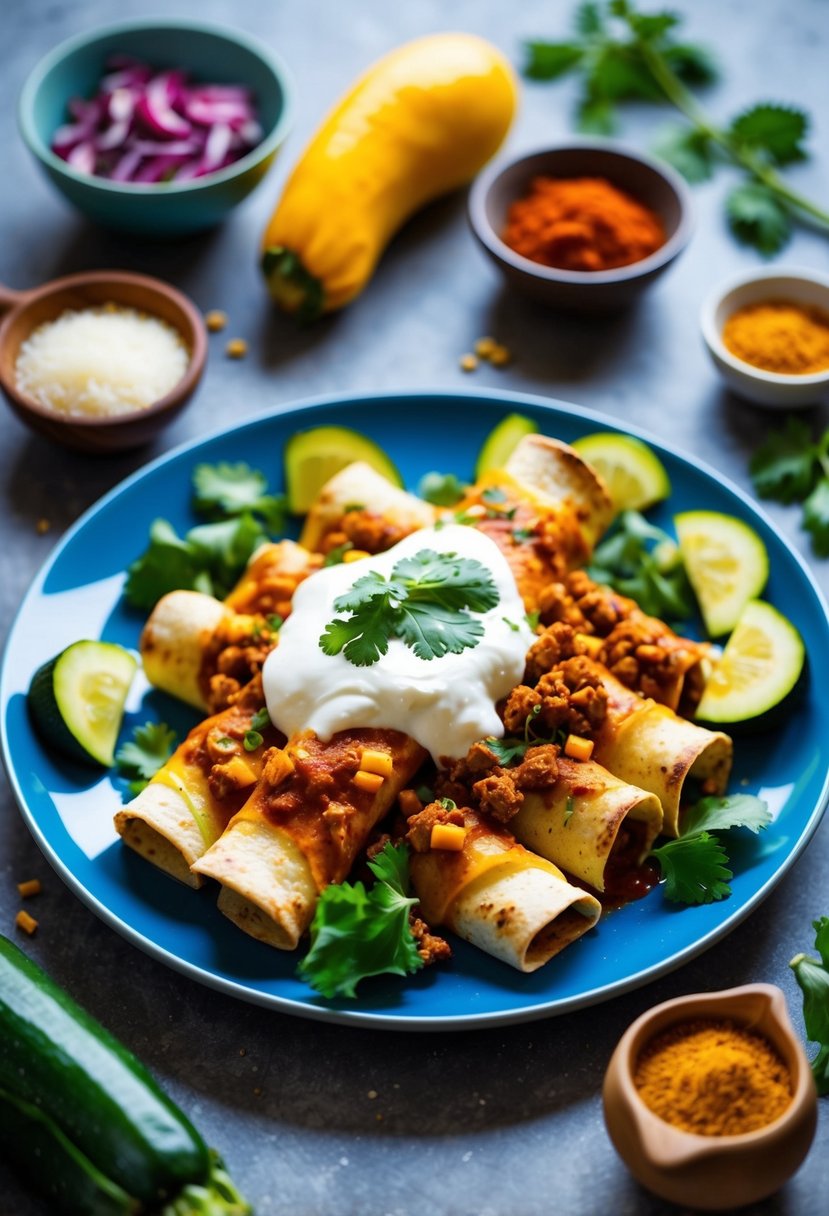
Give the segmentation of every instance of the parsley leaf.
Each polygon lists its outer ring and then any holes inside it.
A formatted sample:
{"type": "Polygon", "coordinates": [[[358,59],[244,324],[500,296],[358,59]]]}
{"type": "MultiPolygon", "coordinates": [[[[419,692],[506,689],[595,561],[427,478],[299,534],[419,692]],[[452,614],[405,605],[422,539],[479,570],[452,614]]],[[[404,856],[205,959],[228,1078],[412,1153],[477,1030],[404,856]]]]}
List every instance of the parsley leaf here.
{"type": "Polygon", "coordinates": [[[267,493],[267,481],[262,473],[241,462],[235,464],[221,462],[215,465],[204,463],[197,465],[193,473],[194,505],[196,510],[209,516],[232,517],[248,512],[261,516],[269,532],[280,532],[284,527],[287,500],[284,495],[271,495],[267,493]]]}
{"type": "Polygon", "coordinates": [[[810,533],[813,550],[818,557],[829,557],[829,479],[822,477],[804,503],[803,510],[803,528],[810,533]]]}
{"type": "Polygon", "coordinates": [[[693,905],[712,902],[728,896],[731,892],[728,882],[733,876],[726,864],[728,860],[726,853],[716,838],[704,832],[692,837],[679,837],[651,851],[651,855],[658,860],[664,879],[664,895],[670,901],[693,905]]]}
{"type": "Polygon", "coordinates": [[[421,478],[418,488],[418,495],[426,501],[437,506],[453,506],[465,496],[468,488],[454,473],[443,474],[438,472],[431,472],[426,474],[421,478]]]}
{"type": "Polygon", "coordinates": [[[115,755],[115,761],[121,775],[129,779],[129,791],[132,796],[137,796],[169,758],[175,749],[177,738],[176,733],[165,723],[146,722],[143,726],[134,727],[132,739],[121,744],[115,755]]]}
{"type": "Polygon", "coordinates": [[[621,513],[607,537],[595,549],[587,572],[594,581],[606,584],[636,601],[645,613],[674,621],[688,619],[693,613],[693,601],[687,577],[675,542],[662,530],[650,523],[638,512],[629,510],[621,513]]]}
{"type": "Polygon", "coordinates": [[[735,140],[744,146],[765,152],[773,162],[779,165],[804,159],[806,154],[800,143],[808,130],[808,117],[804,112],[791,107],[765,103],[759,104],[737,116],[731,123],[730,133],[735,140]]]}
{"type": "Polygon", "coordinates": [[[780,251],[791,237],[791,223],[787,209],[767,186],[759,182],[749,181],[733,188],[726,198],[726,212],[729,225],[736,238],[743,243],[753,245],[764,255],[770,256],[780,251]]]}
{"type": "Polygon", "coordinates": [[[789,418],[785,427],[774,431],[756,451],[750,461],[749,470],[755,490],[760,497],[773,499],[788,504],[805,499],[814,487],[819,468],[819,446],[813,443],[810,428],[801,420],[789,418]]]}
{"type": "Polygon", "coordinates": [[[813,922],[813,926],[816,931],[815,946],[821,956],[819,960],[801,953],[791,960],[790,965],[803,995],[803,1015],[807,1039],[819,1044],[819,1050],[811,1065],[819,1096],[829,1094],[829,918],[823,917],[813,922]]]}
{"type": "Polygon", "coordinates": [[[380,974],[406,975],[423,967],[409,923],[409,912],[418,900],[409,895],[408,851],[405,845],[393,846],[388,842],[374,860],[368,863],[377,880],[368,891],[362,882],[330,884],[320,896],[310,930],[312,947],[297,969],[298,975],[326,998],[355,997],[357,984],[363,979],[380,974]]]}
{"type": "Polygon", "coordinates": [[[389,638],[396,637],[411,647],[419,658],[429,660],[474,647],[483,635],[483,624],[469,615],[469,610],[481,613],[496,606],[500,597],[489,570],[475,559],[459,558],[456,554],[422,550],[413,556],[400,559],[395,565],[389,579],[374,571],[356,580],[351,589],[334,601],[335,611],[352,613],[348,618],[337,617],[328,624],[319,640],[323,653],[333,656],[342,653],[347,660],[358,666],[370,666],[387,653],[389,638]]]}

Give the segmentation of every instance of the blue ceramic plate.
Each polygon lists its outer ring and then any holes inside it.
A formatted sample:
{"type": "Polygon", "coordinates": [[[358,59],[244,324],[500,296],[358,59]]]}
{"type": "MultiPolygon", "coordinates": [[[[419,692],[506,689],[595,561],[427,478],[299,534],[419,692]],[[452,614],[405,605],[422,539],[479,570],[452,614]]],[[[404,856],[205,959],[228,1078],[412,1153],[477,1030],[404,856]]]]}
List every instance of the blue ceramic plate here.
{"type": "MultiPolygon", "coordinates": [[[[296,961],[246,937],[217,912],[213,887],[194,892],[163,876],[118,842],[111,824],[124,792],[119,780],[55,762],[31,730],[24,700],[35,668],[66,645],[81,638],[101,638],[136,648],[142,621],[120,598],[124,567],[145,549],[151,520],[165,515],[180,532],[196,523],[189,505],[191,472],[198,462],[245,461],[266,471],[274,487],[281,476],[283,442],[297,429],[328,423],[347,424],[368,434],[392,455],[410,487],[433,468],[469,477],[482,440],[504,413],[517,410],[536,418],[540,429],[568,441],[591,431],[613,429],[604,416],[515,394],[431,392],[318,400],[248,422],[183,448],[141,470],[91,509],[66,535],[28,592],[10,635],[0,681],[3,750],[10,778],[28,827],[56,870],[82,900],[128,940],[195,979],[252,1001],[311,1018],[407,1029],[447,1029],[531,1020],[602,1001],[666,973],[711,946],[749,915],[789,868],[813,834],[827,802],[827,774],[821,748],[829,733],[829,701],[808,686],[800,707],[769,733],[738,740],[732,786],[766,798],[775,820],[759,838],[735,841],[733,895],[721,903],[677,910],[657,892],[613,914],[537,973],[525,976],[459,942],[452,964],[431,968],[407,980],[392,977],[363,983],[358,1001],[327,1002],[294,976],[296,961]]],[[[824,603],[806,568],[747,497],[716,474],[651,441],[665,463],[673,485],[672,499],[654,512],[654,521],[668,529],[673,512],[702,506],[742,517],[760,533],[770,553],[771,574],[766,596],[801,629],[813,671],[829,671],[829,624],[824,603]]],[[[124,732],[150,717],[166,720],[182,732],[195,720],[188,710],[153,691],[129,711],[124,732]]]]}

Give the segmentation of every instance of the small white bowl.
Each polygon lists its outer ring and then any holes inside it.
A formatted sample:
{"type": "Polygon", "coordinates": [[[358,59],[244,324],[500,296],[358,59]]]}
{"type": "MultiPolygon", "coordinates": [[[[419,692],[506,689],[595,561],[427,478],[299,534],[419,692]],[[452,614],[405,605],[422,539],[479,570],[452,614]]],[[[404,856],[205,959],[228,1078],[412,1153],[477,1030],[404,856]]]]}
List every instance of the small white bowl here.
{"type": "Polygon", "coordinates": [[[700,318],[703,337],[710,355],[723,378],[734,392],[758,405],[770,409],[801,408],[829,401],[829,369],[809,374],[779,374],[760,369],[734,356],[725,346],[722,339],[723,327],[730,316],[744,306],[771,301],[785,301],[808,307],[818,307],[829,316],[829,277],[797,267],[781,267],[771,270],[744,274],[717,288],[703,304],[700,318]]]}

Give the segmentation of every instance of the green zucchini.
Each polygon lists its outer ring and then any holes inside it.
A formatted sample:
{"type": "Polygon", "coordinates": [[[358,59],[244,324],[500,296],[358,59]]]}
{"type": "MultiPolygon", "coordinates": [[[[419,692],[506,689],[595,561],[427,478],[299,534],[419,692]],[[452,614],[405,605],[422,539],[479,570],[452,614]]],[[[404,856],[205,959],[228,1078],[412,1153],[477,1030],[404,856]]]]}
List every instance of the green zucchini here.
{"type": "Polygon", "coordinates": [[[0,935],[0,1147],[61,1212],[97,1216],[122,1216],[164,1209],[178,1213],[203,1212],[207,1216],[240,1216],[250,1210],[236,1193],[197,1130],[167,1096],[145,1068],[119,1041],[79,1006],[13,943],[0,935]]]}

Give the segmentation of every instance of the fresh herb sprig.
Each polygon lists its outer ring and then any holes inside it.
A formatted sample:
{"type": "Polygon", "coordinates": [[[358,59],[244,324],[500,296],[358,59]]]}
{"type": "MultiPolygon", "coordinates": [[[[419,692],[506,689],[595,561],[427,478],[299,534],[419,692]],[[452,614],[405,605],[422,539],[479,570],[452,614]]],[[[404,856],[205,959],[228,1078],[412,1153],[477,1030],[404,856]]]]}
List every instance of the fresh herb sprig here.
{"type": "Polygon", "coordinates": [[[377,880],[368,890],[361,881],[332,884],[325,888],[318,902],[310,929],[311,948],[298,967],[298,975],[326,998],[355,997],[357,983],[366,978],[382,974],[408,975],[423,966],[409,922],[410,909],[418,902],[409,892],[408,848],[388,843],[368,865],[377,880]]]}
{"type": "Polygon", "coordinates": [[[810,534],[813,550],[818,557],[829,557],[829,427],[815,441],[811,430],[805,422],[790,418],[785,428],[774,431],[753,455],[749,468],[754,488],[760,497],[775,500],[785,504],[803,503],[802,527],[810,534]]]}
{"type": "Polygon", "coordinates": [[[829,918],[822,917],[812,923],[816,933],[815,944],[819,960],[800,952],[789,962],[803,996],[803,1012],[806,1034],[809,1040],[818,1044],[819,1050],[811,1065],[818,1093],[821,1097],[829,1093],[829,918]]]}
{"type": "Polygon", "coordinates": [[[453,473],[442,473],[434,471],[426,474],[422,477],[418,486],[418,495],[426,501],[437,506],[449,507],[454,505],[464,498],[469,488],[467,484],[463,482],[453,473]]]}
{"type": "Polygon", "coordinates": [[[541,706],[537,705],[528,713],[524,724],[523,737],[506,736],[500,739],[490,736],[483,741],[486,746],[497,758],[500,766],[507,767],[523,760],[529,750],[536,747],[551,743],[564,744],[566,731],[560,728],[547,735],[540,734],[536,729],[534,724],[541,712],[541,706]]]}
{"type": "Polygon", "coordinates": [[[756,834],[772,821],[766,802],[752,795],[736,794],[722,797],[706,796],[684,814],[681,836],[652,850],[650,854],[659,863],[664,881],[664,896],[672,902],[695,905],[717,901],[731,894],[729,883],[734,874],[728,869],[729,858],[715,833],[745,827],[756,834]]]}
{"type": "Polygon", "coordinates": [[[612,586],[615,590],[635,600],[645,613],[675,622],[688,619],[693,613],[694,600],[678,547],[668,534],[648,521],[639,511],[627,510],[619,515],[610,533],[595,549],[587,572],[594,581],[612,586]]]}
{"type": "Polygon", "coordinates": [[[780,167],[806,158],[803,142],[810,122],[807,114],[796,107],[763,101],[740,113],[724,126],[717,123],[703,110],[690,88],[710,83],[719,75],[714,58],[705,48],[676,38],[682,17],[671,11],[640,13],[630,0],[607,0],[603,3],[587,1],[576,8],[572,38],[561,42],[532,41],[526,44],[525,76],[546,82],[577,72],[583,82],[577,117],[580,130],[608,134],[616,128],[616,104],[630,100],[674,105],[687,122],[664,133],[655,149],[693,183],[711,178],[718,163],[732,163],[748,175],[727,194],[725,206],[728,223],[736,238],[769,256],[779,251],[790,238],[793,222],[807,219],[829,229],[829,212],[793,190],[778,171],[780,167]]]}
{"type": "Polygon", "coordinates": [[[131,796],[137,796],[173,753],[177,742],[176,733],[165,723],[148,722],[134,728],[132,738],[121,744],[116,753],[115,759],[120,775],[128,779],[128,789],[131,796]]]}
{"type": "Polygon", "coordinates": [[[477,646],[484,632],[483,624],[470,615],[470,611],[482,613],[496,606],[500,598],[490,571],[477,560],[425,549],[395,563],[390,578],[373,571],[357,580],[349,591],[334,601],[334,610],[351,614],[331,620],[318,642],[325,655],[341,654],[355,666],[371,666],[387,653],[390,638],[400,638],[420,659],[429,660],[477,646]]]}
{"type": "Polygon", "coordinates": [[[216,465],[199,464],[193,472],[193,508],[211,521],[192,528],[181,537],[166,519],[156,519],[151,527],[148,547],[128,568],[124,594],[130,606],[149,612],[162,596],[173,590],[188,589],[223,598],[233,587],[255,549],[272,535],[281,531],[284,521],[284,497],[268,494],[264,475],[244,464],[220,463],[216,465]]]}

